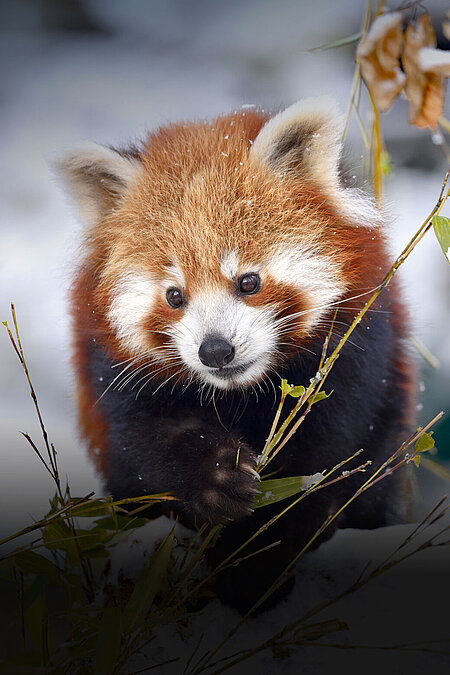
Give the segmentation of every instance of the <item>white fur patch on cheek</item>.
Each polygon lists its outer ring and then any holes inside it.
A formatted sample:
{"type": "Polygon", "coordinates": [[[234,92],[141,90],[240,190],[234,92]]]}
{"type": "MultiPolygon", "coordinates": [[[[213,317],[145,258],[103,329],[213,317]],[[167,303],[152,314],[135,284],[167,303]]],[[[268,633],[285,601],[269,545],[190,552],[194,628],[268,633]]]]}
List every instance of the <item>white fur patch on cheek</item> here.
{"type": "Polygon", "coordinates": [[[142,322],[151,310],[158,288],[156,282],[143,272],[139,271],[131,271],[121,276],[113,290],[113,297],[108,314],[108,318],[115,331],[118,338],[130,352],[138,353],[148,348],[142,326],[142,322]]]}
{"type": "Polygon", "coordinates": [[[304,316],[298,317],[302,324],[309,328],[319,319],[329,304],[337,300],[345,290],[345,285],[338,265],[332,261],[329,257],[307,248],[296,246],[292,248],[279,248],[270,258],[267,264],[267,269],[269,273],[275,280],[289,285],[293,285],[306,293],[312,304],[312,309],[306,312],[304,316]]]}

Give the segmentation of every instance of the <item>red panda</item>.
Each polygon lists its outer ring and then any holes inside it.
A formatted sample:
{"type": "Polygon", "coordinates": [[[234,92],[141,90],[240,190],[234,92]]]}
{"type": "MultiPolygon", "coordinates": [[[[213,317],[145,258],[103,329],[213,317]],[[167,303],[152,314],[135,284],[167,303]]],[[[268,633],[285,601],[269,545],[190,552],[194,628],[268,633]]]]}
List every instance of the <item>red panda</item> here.
{"type": "MultiPolygon", "coordinates": [[[[256,461],[270,427],[277,402],[276,391],[282,377],[295,384],[305,384],[316,373],[323,342],[336,309],[334,344],[390,267],[379,211],[357,189],[345,187],[340,176],[341,122],[334,102],[327,99],[305,99],[269,119],[262,111],[246,109],[208,122],[171,124],[151,133],[142,145],[124,150],[95,146],[73,152],[58,165],[87,225],[83,257],[72,291],[74,352],[81,429],[108,491],[118,498],[168,491],[176,495],[178,516],[189,524],[228,523],[212,555],[225,556],[271,516],[270,507],[250,516],[257,487],[256,461]]],[[[272,465],[278,476],[313,474],[333,466],[362,447],[367,458],[380,463],[396,449],[411,421],[414,372],[402,342],[408,326],[396,282],[390,284],[346,344],[326,383],[334,394],[312,412],[272,465]]],[[[238,567],[239,585],[229,578],[232,568],[221,575],[228,601],[245,611],[324,520],[356,490],[357,476],[310,496],[258,539],[256,549],[280,539],[281,545],[238,567]]],[[[366,493],[342,514],[338,526],[375,527],[399,518],[399,479],[394,475],[366,493]]]]}

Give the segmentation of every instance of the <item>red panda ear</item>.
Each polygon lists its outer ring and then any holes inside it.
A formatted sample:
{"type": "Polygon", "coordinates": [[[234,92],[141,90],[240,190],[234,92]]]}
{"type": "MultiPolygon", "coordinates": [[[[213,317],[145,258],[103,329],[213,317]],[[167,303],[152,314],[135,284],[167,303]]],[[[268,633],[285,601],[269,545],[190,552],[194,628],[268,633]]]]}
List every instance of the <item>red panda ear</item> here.
{"type": "Polygon", "coordinates": [[[301,100],[275,116],[265,124],[254,141],[250,153],[254,161],[265,164],[273,171],[280,174],[298,175],[312,180],[327,188],[335,188],[339,185],[338,171],[341,148],[340,138],[342,123],[341,116],[334,100],[327,97],[302,99],[301,100]]]}
{"type": "Polygon", "coordinates": [[[265,165],[269,170],[282,175],[298,176],[313,181],[324,190],[334,202],[337,211],[348,219],[349,224],[375,227],[382,223],[382,214],[375,206],[373,199],[356,188],[345,188],[341,183],[339,175],[339,167],[342,144],[341,137],[343,121],[335,101],[327,97],[320,97],[301,100],[275,116],[264,125],[255,139],[250,150],[250,156],[254,162],[265,165]]]}
{"type": "Polygon", "coordinates": [[[120,151],[90,143],[70,153],[54,163],[57,172],[61,176],[66,187],[78,207],[83,221],[90,225],[97,223],[114,208],[127,190],[129,185],[139,173],[140,165],[139,154],[136,150],[120,151]]]}

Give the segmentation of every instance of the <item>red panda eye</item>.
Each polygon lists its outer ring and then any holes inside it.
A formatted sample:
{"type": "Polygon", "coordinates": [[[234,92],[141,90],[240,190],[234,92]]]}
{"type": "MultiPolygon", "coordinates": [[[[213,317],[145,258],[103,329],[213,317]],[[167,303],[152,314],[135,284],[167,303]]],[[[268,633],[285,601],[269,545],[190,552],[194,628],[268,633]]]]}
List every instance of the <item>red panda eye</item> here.
{"type": "Polygon", "coordinates": [[[166,298],[169,305],[174,308],[179,308],[184,304],[184,300],[183,295],[181,290],[177,288],[169,288],[166,292],[166,298]]]}
{"type": "Polygon", "coordinates": [[[239,278],[238,286],[240,293],[245,294],[252,294],[257,292],[260,288],[260,277],[257,273],[252,273],[243,276],[239,278]]]}

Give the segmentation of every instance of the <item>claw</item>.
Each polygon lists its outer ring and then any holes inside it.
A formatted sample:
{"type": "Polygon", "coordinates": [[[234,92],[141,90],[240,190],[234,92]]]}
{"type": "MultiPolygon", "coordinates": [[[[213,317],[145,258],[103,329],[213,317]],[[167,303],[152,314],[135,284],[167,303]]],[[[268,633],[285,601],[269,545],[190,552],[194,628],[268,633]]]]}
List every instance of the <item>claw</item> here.
{"type": "Polygon", "coordinates": [[[242,465],[242,463],[239,467],[240,470],[247,473],[251,474],[256,480],[260,481],[261,479],[259,473],[254,469],[248,465],[246,464],[242,465]]]}

